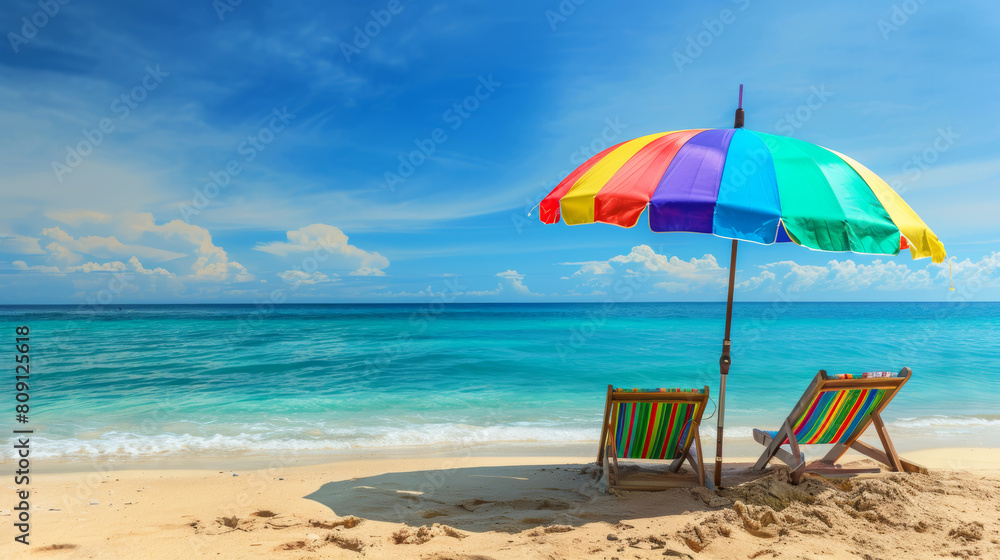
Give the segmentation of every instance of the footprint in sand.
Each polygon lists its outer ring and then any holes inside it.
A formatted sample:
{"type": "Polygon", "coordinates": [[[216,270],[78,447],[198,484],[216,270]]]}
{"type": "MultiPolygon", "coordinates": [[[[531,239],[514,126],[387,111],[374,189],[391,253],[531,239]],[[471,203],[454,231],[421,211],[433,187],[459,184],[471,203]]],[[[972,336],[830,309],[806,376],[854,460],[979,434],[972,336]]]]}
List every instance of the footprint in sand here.
{"type": "Polygon", "coordinates": [[[277,514],[269,510],[260,510],[250,514],[251,516],[258,517],[266,518],[275,517],[277,514]]]}
{"type": "Polygon", "coordinates": [[[294,550],[299,550],[307,548],[308,544],[304,541],[300,540],[298,541],[294,541],[277,546],[277,550],[289,551],[294,550]]]}
{"type": "Polygon", "coordinates": [[[443,554],[438,553],[423,557],[426,560],[495,560],[493,557],[482,555],[454,554],[443,554]]]}
{"type": "Polygon", "coordinates": [[[459,506],[469,511],[473,512],[480,507],[484,505],[495,503],[486,500],[478,499],[473,499],[471,500],[466,500],[460,503],[459,506]]]}
{"type": "Polygon", "coordinates": [[[509,508],[518,511],[563,511],[571,509],[572,505],[563,501],[546,499],[542,500],[524,499],[520,499],[508,501],[490,501],[477,499],[463,501],[459,504],[462,508],[473,512],[485,506],[504,508],[509,508]]]}
{"type": "Polygon", "coordinates": [[[510,505],[516,510],[547,510],[562,511],[570,509],[571,505],[561,501],[543,500],[540,501],[536,500],[522,499],[506,503],[510,505]]]}
{"type": "Polygon", "coordinates": [[[286,551],[305,550],[314,552],[327,545],[334,545],[346,550],[350,550],[356,552],[362,552],[366,545],[358,539],[347,537],[337,533],[331,533],[323,537],[313,534],[307,535],[307,540],[298,540],[285,543],[276,547],[277,551],[286,551]]]}
{"type": "Polygon", "coordinates": [[[338,527],[343,527],[347,529],[351,529],[361,524],[362,520],[359,518],[353,516],[349,516],[339,520],[325,521],[310,519],[308,523],[313,527],[325,529],[332,529],[338,527]]]}
{"type": "Polygon", "coordinates": [[[980,541],[983,537],[984,525],[979,522],[973,522],[964,524],[950,530],[948,534],[952,537],[967,542],[980,541]]]}
{"type": "Polygon", "coordinates": [[[415,513],[422,518],[427,519],[435,518],[436,517],[449,516],[449,513],[437,510],[420,510],[415,513]]]}
{"type": "Polygon", "coordinates": [[[41,547],[35,549],[34,552],[42,552],[60,550],[76,549],[79,546],[75,544],[54,544],[50,545],[41,547]]]}
{"type": "Polygon", "coordinates": [[[361,552],[364,548],[364,544],[359,539],[353,538],[345,537],[336,533],[332,533],[326,537],[325,541],[335,545],[343,549],[350,550],[357,552],[361,552]]]}
{"type": "Polygon", "coordinates": [[[393,542],[398,545],[409,544],[423,544],[436,537],[442,536],[446,536],[457,539],[463,539],[468,536],[451,527],[435,523],[430,526],[422,526],[413,531],[408,528],[404,528],[397,531],[391,537],[393,542]]]}

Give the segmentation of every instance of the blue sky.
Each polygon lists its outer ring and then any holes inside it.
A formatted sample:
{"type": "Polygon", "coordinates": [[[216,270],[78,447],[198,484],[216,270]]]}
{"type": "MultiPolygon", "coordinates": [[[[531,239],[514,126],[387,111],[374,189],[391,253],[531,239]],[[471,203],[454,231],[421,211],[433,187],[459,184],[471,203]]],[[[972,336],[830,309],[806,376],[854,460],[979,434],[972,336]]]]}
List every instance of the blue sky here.
{"type": "Polygon", "coordinates": [[[732,126],[738,84],[744,83],[747,128],[798,137],[849,154],[891,182],[943,240],[953,263],[956,292],[948,292],[948,267],[908,258],[813,252],[797,246],[742,246],[737,268],[740,300],[997,300],[1000,233],[998,87],[1000,42],[995,33],[1000,7],[988,2],[849,2],[812,4],[742,0],[706,3],[585,1],[421,3],[406,0],[367,2],[81,2],[7,2],[0,19],[7,41],[0,49],[0,303],[114,304],[171,302],[636,301],[719,301],[724,297],[729,241],[697,234],[653,234],[645,227],[541,225],[531,209],[569,170],[610,143],[664,130],[732,126]]]}

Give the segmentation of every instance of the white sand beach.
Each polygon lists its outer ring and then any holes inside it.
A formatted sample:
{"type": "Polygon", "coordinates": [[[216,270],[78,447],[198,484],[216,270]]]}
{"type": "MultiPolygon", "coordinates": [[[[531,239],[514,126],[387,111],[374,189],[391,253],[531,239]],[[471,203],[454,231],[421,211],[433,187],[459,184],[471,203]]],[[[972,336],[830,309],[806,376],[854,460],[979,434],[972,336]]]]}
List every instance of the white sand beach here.
{"type": "Polygon", "coordinates": [[[723,490],[675,489],[662,492],[605,494],[597,486],[597,468],[580,447],[581,456],[476,456],[402,451],[353,457],[322,464],[302,464],[301,459],[235,459],[198,461],[142,464],[46,465],[32,478],[30,547],[12,541],[10,522],[0,549],[2,558],[104,559],[251,558],[431,558],[438,559],[591,558],[1000,558],[1000,449],[956,448],[910,452],[907,457],[932,469],[928,475],[885,473],[849,479],[825,479],[809,474],[800,486],[789,485],[784,468],[773,466],[762,474],[748,471],[752,458],[734,458],[725,465],[723,490]]]}

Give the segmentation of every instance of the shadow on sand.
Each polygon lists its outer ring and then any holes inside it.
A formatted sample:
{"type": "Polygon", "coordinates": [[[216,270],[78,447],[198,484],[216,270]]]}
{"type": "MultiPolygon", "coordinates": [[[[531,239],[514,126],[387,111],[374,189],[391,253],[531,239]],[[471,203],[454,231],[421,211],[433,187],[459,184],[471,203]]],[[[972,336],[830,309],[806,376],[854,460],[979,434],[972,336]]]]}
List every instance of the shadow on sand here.
{"type": "Polygon", "coordinates": [[[514,533],[533,527],[560,525],[576,526],[600,521],[615,524],[623,520],[710,510],[706,503],[687,487],[659,492],[630,492],[617,495],[606,494],[598,487],[599,471],[593,464],[563,465],[522,465],[491,467],[474,467],[394,473],[326,483],[315,492],[304,497],[328,506],[338,516],[354,516],[371,520],[401,523],[413,527],[438,523],[472,532],[499,531],[514,533]]]}

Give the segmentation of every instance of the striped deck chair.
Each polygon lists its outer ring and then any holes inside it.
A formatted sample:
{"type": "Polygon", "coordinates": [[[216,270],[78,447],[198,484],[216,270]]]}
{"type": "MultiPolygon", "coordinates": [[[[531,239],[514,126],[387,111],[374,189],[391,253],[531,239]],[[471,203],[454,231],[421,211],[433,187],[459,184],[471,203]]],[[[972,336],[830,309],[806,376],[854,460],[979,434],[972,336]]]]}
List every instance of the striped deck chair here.
{"type": "Polygon", "coordinates": [[[902,459],[896,453],[880,415],[883,410],[911,376],[910,368],[903,368],[899,373],[885,372],[872,372],[861,374],[844,374],[831,377],[823,369],[819,372],[779,429],[775,431],[753,430],[754,440],[766,447],[753,469],[763,470],[774,456],[786,463],[792,470],[792,481],[797,485],[806,471],[829,475],[848,475],[879,471],[881,469],[841,469],[835,463],[849,448],[886,465],[893,471],[918,472],[927,473],[925,468],[902,459]],[[807,466],[799,446],[807,444],[833,444],[832,449],[821,459],[807,466]],[[877,449],[857,440],[873,422],[885,451],[877,449]],[[791,453],[781,448],[785,444],[789,445],[791,453]]]}
{"type": "Polygon", "coordinates": [[[700,391],[693,389],[615,389],[609,384],[602,428],[597,464],[603,466],[607,489],[615,488],[625,490],[659,490],[680,486],[705,485],[706,481],[698,430],[709,394],[709,386],[700,391]],[[618,459],[647,459],[672,461],[668,470],[676,474],[685,459],[692,465],[695,475],[673,475],[655,480],[624,477],[619,470],[618,459]]]}

